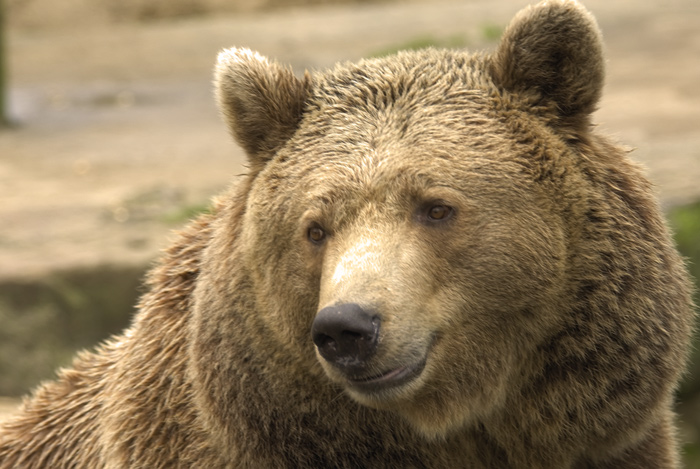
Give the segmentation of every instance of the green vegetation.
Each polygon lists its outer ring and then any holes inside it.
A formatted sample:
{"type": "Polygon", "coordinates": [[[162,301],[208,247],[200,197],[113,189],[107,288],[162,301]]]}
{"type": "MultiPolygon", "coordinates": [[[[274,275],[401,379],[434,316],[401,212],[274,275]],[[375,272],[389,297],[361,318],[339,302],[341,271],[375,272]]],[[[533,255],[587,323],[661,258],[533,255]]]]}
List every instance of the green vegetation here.
{"type": "Polygon", "coordinates": [[[432,47],[441,48],[462,48],[468,46],[468,41],[464,36],[458,35],[451,36],[444,38],[438,38],[428,35],[415,37],[403,43],[379,50],[369,54],[369,57],[382,57],[394,54],[403,50],[418,50],[432,47]]]}
{"type": "Polygon", "coordinates": [[[495,42],[499,40],[504,30],[502,26],[491,23],[483,25],[482,32],[482,36],[486,41],[491,42],[495,42]]]}
{"type": "Polygon", "coordinates": [[[196,218],[201,214],[210,213],[211,209],[211,205],[209,203],[196,204],[186,205],[169,212],[162,216],[162,221],[169,224],[176,224],[183,223],[196,218]]]}
{"type": "MultiPolygon", "coordinates": [[[[369,54],[368,57],[381,57],[388,56],[403,50],[418,50],[432,47],[453,49],[464,48],[470,45],[470,41],[466,35],[461,34],[444,37],[437,37],[429,35],[418,36],[405,42],[387,47],[369,54]]],[[[474,44],[481,46],[495,42],[500,38],[504,30],[502,26],[492,23],[486,23],[481,27],[480,36],[475,39],[474,44]]]]}
{"type": "MultiPolygon", "coordinates": [[[[694,298],[696,306],[700,306],[700,201],[691,204],[674,208],[669,212],[669,218],[679,251],[686,257],[688,268],[695,281],[695,293],[694,298]]],[[[700,337],[696,336],[695,345],[692,357],[692,363],[689,369],[689,373],[681,389],[681,393],[684,397],[688,395],[700,395],[700,337]]]]}
{"type": "MultiPolygon", "coordinates": [[[[700,201],[670,210],[669,216],[679,250],[686,256],[689,262],[689,269],[694,278],[700,279],[700,201]]],[[[695,295],[696,304],[700,305],[700,290],[696,290],[695,295]]]]}
{"type": "MultiPolygon", "coordinates": [[[[697,411],[700,407],[700,337],[696,334],[695,343],[687,376],[680,390],[680,402],[679,411],[684,431],[684,467],[691,468],[700,468],[700,416],[697,411]]],[[[696,288],[694,296],[696,305],[700,305],[700,201],[686,205],[677,207],[668,212],[669,218],[679,250],[686,257],[689,269],[695,281],[696,288]]]]}

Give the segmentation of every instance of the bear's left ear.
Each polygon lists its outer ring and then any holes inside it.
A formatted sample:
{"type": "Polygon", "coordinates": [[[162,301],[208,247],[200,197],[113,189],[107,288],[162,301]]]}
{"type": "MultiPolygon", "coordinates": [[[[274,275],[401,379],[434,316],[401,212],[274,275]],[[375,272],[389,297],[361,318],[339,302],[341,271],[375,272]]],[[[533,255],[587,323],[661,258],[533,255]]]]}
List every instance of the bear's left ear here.
{"type": "Polygon", "coordinates": [[[497,85],[511,92],[524,95],[540,104],[554,104],[559,118],[553,125],[581,130],[588,124],[590,115],[595,109],[602,93],[604,77],[604,59],[601,33],[593,16],[575,0],[548,0],[520,11],[505,31],[491,62],[491,73],[497,85]]]}
{"type": "Polygon", "coordinates": [[[216,95],[219,107],[235,139],[246,151],[252,173],[256,174],[285,142],[292,136],[301,121],[304,105],[310,86],[310,79],[307,74],[303,81],[295,77],[291,69],[283,67],[248,49],[232,48],[219,53],[215,74],[216,95]]]}

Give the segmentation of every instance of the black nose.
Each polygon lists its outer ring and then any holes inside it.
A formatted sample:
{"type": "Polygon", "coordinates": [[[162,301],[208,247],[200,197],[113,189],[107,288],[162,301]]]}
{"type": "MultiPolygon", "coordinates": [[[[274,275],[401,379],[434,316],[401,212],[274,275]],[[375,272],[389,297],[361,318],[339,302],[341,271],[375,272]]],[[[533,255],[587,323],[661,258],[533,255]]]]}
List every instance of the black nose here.
{"type": "Polygon", "coordinates": [[[338,367],[350,369],[363,367],[376,351],[380,325],[380,318],[376,315],[372,315],[358,304],[348,303],[326,307],[319,311],[313,323],[311,332],[313,341],[317,347],[320,354],[324,359],[338,367]]]}

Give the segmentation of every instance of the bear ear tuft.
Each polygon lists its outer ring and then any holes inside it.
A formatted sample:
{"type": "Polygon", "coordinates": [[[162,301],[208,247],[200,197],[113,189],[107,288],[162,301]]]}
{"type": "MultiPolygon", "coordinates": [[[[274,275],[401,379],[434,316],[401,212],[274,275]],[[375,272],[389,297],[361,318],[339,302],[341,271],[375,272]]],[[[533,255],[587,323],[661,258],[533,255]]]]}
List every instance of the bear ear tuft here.
{"type": "Polygon", "coordinates": [[[297,79],[289,67],[283,67],[248,49],[240,48],[232,48],[219,53],[215,74],[216,95],[219,108],[235,139],[245,149],[253,174],[257,173],[286,141],[293,135],[299,125],[310,86],[310,79],[307,73],[304,80],[297,79]]]}
{"type": "Polygon", "coordinates": [[[602,38],[598,25],[592,15],[575,0],[549,0],[527,8],[518,13],[507,28],[491,61],[491,73],[497,85],[511,92],[522,94],[538,100],[538,104],[553,104],[556,108],[558,117],[556,125],[580,130],[589,123],[590,114],[595,110],[601,95],[604,81],[604,64],[602,38]]]}

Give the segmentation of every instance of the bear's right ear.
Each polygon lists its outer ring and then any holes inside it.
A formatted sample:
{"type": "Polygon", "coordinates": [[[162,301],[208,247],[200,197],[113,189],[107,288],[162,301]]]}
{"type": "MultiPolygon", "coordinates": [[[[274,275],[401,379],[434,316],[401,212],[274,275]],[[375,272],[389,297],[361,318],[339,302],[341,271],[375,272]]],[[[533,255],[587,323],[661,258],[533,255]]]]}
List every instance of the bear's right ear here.
{"type": "Polygon", "coordinates": [[[310,78],[307,74],[303,80],[296,78],[290,68],[285,68],[248,49],[232,48],[219,53],[215,74],[216,95],[219,107],[235,139],[246,151],[251,171],[256,174],[275,153],[295,132],[301,120],[305,101],[310,87],[310,78]]]}
{"type": "Polygon", "coordinates": [[[538,104],[553,105],[557,115],[555,126],[580,130],[588,124],[590,115],[595,109],[602,93],[604,78],[604,63],[601,33],[593,16],[576,0],[548,0],[520,11],[505,31],[491,63],[491,73],[496,84],[509,91],[524,96],[538,104]]]}

